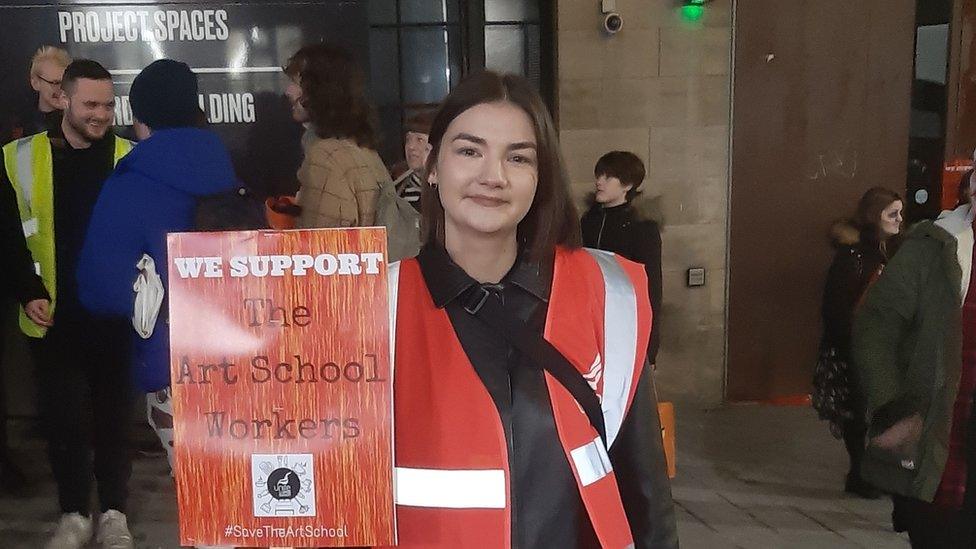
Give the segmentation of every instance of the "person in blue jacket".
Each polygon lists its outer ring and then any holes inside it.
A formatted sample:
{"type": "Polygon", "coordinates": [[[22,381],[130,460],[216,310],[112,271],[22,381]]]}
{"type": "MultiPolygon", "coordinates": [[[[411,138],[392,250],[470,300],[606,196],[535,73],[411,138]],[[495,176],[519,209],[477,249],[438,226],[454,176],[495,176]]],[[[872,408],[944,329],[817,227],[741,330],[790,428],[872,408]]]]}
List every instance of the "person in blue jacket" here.
{"type": "MultiPolygon", "coordinates": [[[[133,284],[139,273],[136,266],[145,253],[152,257],[165,289],[167,276],[167,233],[193,230],[197,203],[201,197],[234,191],[239,186],[227,149],[216,134],[200,127],[204,119],[198,104],[198,84],[196,76],[185,63],[162,58],[147,66],[133,81],[129,97],[135,121],[134,126],[140,142],[118,165],[104,185],[95,207],[77,269],[80,301],[90,312],[99,315],[131,318],[134,306],[133,284]]],[[[169,336],[165,321],[166,304],[164,300],[154,331],[147,340],[133,333],[135,340],[133,374],[137,386],[147,393],[149,422],[156,430],[172,464],[172,421],[169,397],[169,336]]]]}

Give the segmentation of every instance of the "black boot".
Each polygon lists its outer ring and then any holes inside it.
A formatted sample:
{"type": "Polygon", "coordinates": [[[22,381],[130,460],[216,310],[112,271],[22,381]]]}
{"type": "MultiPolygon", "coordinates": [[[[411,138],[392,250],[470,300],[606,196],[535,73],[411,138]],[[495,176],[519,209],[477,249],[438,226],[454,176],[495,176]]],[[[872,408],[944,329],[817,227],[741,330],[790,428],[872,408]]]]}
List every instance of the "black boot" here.
{"type": "Polygon", "coordinates": [[[844,441],[849,457],[850,469],[845,482],[845,492],[853,494],[865,499],[876,499],[883,495],[880,491],[862,478],[860,472],[861,462],[864,456],[867,427],[862,421],[852,420],[845,423],[844,428],[844,441]]]}

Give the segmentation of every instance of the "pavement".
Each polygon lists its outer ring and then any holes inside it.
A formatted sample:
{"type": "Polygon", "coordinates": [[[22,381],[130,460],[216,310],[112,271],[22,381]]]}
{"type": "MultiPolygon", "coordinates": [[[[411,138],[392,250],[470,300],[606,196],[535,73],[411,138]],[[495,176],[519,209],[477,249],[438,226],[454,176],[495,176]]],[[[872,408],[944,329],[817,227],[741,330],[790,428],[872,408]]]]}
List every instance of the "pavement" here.
{"type": "Polygon", "coordinates": [[[678,523],[681,546],[686,549],[845,549],[849,548],[892,549],[910,547],[906,535],[891,531],[891,499],[865,500],[845,494],[843,488],[847,467],[847,457],[842,441],[832,438],[825,424],[817,420],[815,412],[807,407],[784,407],[741,405],[703,411],[678,406],[677,413],[678,470],[672,488],[678,512],[678,523]]]}
{"type": "MultiPolygon", "coordinates": [[[[678,476],[672,481],[682,549],[784,549],[909,548],[907,537],[890,531],[891,504],[889,498],[867,501],[844,494],[842,488],[847,465],[842,441],[834,440],[810,408],[736,405],[710,410],[678,405],[676,414],[678,476]]],[[[57,518],[55,488],[45,461],[42,442],[28,435],[33,430],[28,423],[13,425],[15,453],[35,483],[22,497],[0,496],[0,549],[41,549],[57,518]]],[[[134,461],[129,521],[139,549],[167,549],[180,547],[178,541],[176,500],[163,453],[142,450],[134,461]]]]}

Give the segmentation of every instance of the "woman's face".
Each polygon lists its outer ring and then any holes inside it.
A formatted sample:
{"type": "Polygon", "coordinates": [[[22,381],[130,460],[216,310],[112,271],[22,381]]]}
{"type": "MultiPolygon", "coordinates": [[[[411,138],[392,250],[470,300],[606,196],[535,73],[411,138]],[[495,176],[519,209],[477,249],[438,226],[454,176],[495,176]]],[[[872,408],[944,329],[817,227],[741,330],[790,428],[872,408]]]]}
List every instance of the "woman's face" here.
{"type": "Polygon", "coordinates": [[[444,134],[429,182],[437,185],[440,200],[445,212],[445,236],[449,242],[461,238],[476,236],[501,236],[515,238],[517,225],[525,216],[532,205],[538,182],[538,167],[537,146],[534,128],[527,114],[520,108],[509,102],[496,102],[477,105],[463,112],[451,122],[444,134]]]}
{"type": "Polygon", "coordinates": [[[302,90],[299,77],[294,78],[290,78],[286,87],[285,94],[291,105],[293,118],[296,122],[303,123],[310,121],[309,113],[301,102],[302,96],[302,90]]]}
{"type": "Polygon", "coordinates": [[[903,220],[902,209],[903,211],[903,203],[900,201],[895,201],[889,205],[881,212],[880,227],[882,233],[885,237],[889,237],[899,233],[903,220]]]}

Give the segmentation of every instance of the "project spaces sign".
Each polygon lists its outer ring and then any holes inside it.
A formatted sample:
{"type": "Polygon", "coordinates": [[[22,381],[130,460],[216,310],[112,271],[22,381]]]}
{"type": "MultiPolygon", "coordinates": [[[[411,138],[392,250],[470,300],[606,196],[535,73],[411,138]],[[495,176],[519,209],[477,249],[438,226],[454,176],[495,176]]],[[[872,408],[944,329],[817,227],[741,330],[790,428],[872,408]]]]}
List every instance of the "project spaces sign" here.
{"type": "MultiPolygon", "coordinates": [[[[104,8],[98,9],[66,9],[57,11],[59,42],[77,50],[93,48],[100,44],[130,44],[149,45],[149,54],[163,53],[166,45],[180,45],[200,65],[202,61],[221,61],[218,67],[194,66],[197,71],[221,75],[275,73],[279,70],[274,66],[244,66],[245,54],[216,60],[204,53],[207,44],[221,45],[230,42],[229,16],[226,9],[200,9],[199,5],[191,9],[134,9],[128,5],[125,9],[104,8]],[[193,43],[203,45],[198,54],[193,55],[194,49],[185,46],[193,43]]],[[[200,107],[206,112],[209,124],[255,123],[254,91],[241,91],[235,86],[221,86],[234,91],[220,91],[199,95],[200,107]]],[[[133,123],[127,96],[118,96],[116,103],[116,119],[118,124],[127,126],[133,123]]],[[[120,77],[139,73],[138,68],[114,68],[113,74],[120,77]]],[[[251,36],[251,40],[236,40],[238,48],[247,48],[256,41],[251,36]]],[[[133,56],[138,62],[143,56],[133,56]]]]}
{"type": "Polygon", "coordinates": [[[185,62],[198,74],[200,85],[199,103],[213,129],[220,133],[232,151],[240,175],[259,188],[278,183],[266,180],[284,177],[293,179],[300,153],[299,138],[302,129],[292,122],[283,94],[286,82],[280,69],[290,55],[305,44],[326,41],[345,45],[368,68],[368,19],[365,0],[282,1],[206,2],[40,2],[0,0],[0,98],[0,142],[18,136],[18,123],[32,118],[36,99],[27,79],[31,54],[43,44],[64,48],[74,57],[95,59],[111,71],[116,88],[116,123],[123,134],[133,121],[127,93],[132,81],[142,68],[158,58],[171,58],[185,62]]]}

